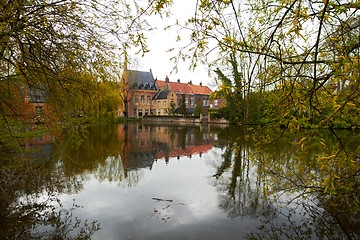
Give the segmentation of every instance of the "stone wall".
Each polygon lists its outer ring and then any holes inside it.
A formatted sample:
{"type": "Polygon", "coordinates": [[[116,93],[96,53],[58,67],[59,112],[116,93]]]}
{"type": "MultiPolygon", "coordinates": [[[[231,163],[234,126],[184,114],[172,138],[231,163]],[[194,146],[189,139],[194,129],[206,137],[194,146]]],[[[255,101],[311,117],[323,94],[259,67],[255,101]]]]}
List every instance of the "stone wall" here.
{"type": "Polygon", "coordinates": [[[205,123],[205,124],[209,123],[222,124],[229,124],[229,121],[224,119],[210,119],[210,117],[206,118],[201,118],[203,117],[197,118],[191,118],[175,117],[177,116],[172,117],[152,116],[150,117],[144,117],[143,116],[142,121],[146,123],[153,122],[173,123],[184,124],[200,124],[205,123]]]}

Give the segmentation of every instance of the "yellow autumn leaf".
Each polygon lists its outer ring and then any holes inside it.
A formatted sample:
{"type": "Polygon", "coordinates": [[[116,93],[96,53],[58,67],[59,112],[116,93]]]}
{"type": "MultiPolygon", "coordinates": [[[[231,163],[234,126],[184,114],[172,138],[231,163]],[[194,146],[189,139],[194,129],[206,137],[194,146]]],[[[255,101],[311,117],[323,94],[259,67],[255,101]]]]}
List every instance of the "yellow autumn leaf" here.
{"type": "Polygon", "coordinates": [[[330,159],[335,157],[337,155],[333,155],[325,157],[320,157],[317,161],[325,160],[330,159]]]}
{"type": "Polygon", "coordinates": [[[303,142],[306,138],[307,137],[303,137],[299,142],[299,144],[303,142]]]}
{"type": "Polygon", "coordinates": [[[342,107],[341,106],[341,105],[337,104],[332,107],[337,110],[342,107]]]}
{"type": "Polygon", "coordinates": [[[326,177],[324,180],[324,184],[325,184],[329,181],[330,177],[331,176],[326,177]]]}
{"type": "Polygon", "coordinates": [[[357,106],[356,105],[350,102],[345,103],[349,106],[353,107],[357,106]]]}

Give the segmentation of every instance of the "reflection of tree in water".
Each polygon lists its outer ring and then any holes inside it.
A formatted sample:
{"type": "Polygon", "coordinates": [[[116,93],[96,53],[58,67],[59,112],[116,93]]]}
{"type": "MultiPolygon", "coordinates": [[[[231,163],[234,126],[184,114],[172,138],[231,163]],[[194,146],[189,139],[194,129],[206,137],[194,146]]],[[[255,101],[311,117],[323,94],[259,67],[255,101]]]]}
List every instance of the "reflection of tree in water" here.
{"type": "Polygon", "coordinates": [[[122,186],[127,187],[134,187],[140,181],[143,176],[141,169],[136,168],[132,169],[128,169],[123,165],[123,161],[121,161],[121,155],[116,155],[118,156],[108,157],[104,164],[100,164],[97,169],[94,173],[94,176],[101,181],[105,181],[106,180],[110,182],[115,182],[122,186]]]}
{"type": "Polygon", "coordinates": [[[250,234],[248,239],[295,239],[299,240],[316,239],[347,239],[352,240],[359,239],[359,229],[358,216],[356,217],[357,227],[355,224],[351,230],[348,225],[350,216],[345,216],[344,223],[340,222],[341,214],[333,214],[320,207],[317,199],[312,200],[308,199],[305,202],[304,199],[297,198],[292,200],[290,205],[288,200],[287,202],[278,203],[278,206],[272,215],[267,214],[263,214],[262,224],[259,232],[250,234]],[[278,219],[275,222],[274,219],[278,219]]]}
{"type": "MultiPolygon", "coordinates": [[[[359,199],[357,192],[346,196],[334,195],[330,196],[324,194],[324,188],[313,185],[318,179],[314,176],[319,176],[320,168],[315,168],[316,156],[321,156],[322,152],[318,145],[314,145],[314,149],[307,149],[302,152],[297,152],[284,158],[279,158],[283,153],[288,151],[294,138],[302,138],[291,134],[282,138],[272,146],[268,144],[259,149],[244,137],[233,138],[230,134],[228,144],[224,150],[221,163],[213,162],[216,169],[214,184],[220,193],[219,205],[230,217],[247,216],[258,216],[262,223],[257,232],[249,235],[248,239],[359,239],[360,215],[358,211],[349,210],[349,206],[355,206],[359,199]],[[346,202],[351,204],[342,204],[346,202]]],[[[328,145],[334,140],[323,135],[321,139],[328,145]]],[[[347,136],[346,140],[350,145],[355,143],[347,136]]],[[[342,148],[352,149],[343,142],[342,148]]],[[[337,146],[333,143],[331,146],[336,150],[337,146]]],[[[326,150],[330,152],[333,150],[328,148],[326,150]]]]}
{"type": "MultiPolygon", "coordinates": [[[[220,165],[216,166],[217,170],[214,176],[217,180],[214,183],[220,193],[219,206],[232,218],[242,216],[251,216],[255,217],[259,215],[260,212],[273,212],[273,206],[271,206],[270,202],[265,199],[261,196],[262,192],[262,187],[260,179],[257,175],[256,171],[247,157],[247,151],[244,150],[242,145],[238,143],[239,139],[235,140],[236,141],[230,139],[226,148],[222,156],[223,160],[220,165]]],[[[215,161],[214,164],[218,164],[215,161]]]]}
{"type": "Polygon", "coordinates": [[[99,225],[96,221],[90,222],[81,220],[73,217],[72,212],[77,208],[75,204],[71,210],[61,209],[54,206],[61,206],[61,201],[57,198],[58,194],[68,189],[72,182],[67,180],[61,172],[57,169],[53,163],[48,162],[44,163],[32,164],[31,166],[17,167],[16,169],[0,170],[0,239],[89,239],[91,235],[99,229],[99,225]]]}
{"type": "Polygon", "coordinates": [[[84,180],[94,177],[101,181],[117,182],[125,185],[126,186],[133,186],[138,182],[141,177],[141,171],[137,171],[136,169],[131,170],[128,165],[137,160],[131,157],[131,152],[129,149],[129,138],[127,125],[120,125],[125,127],[119,130],[119,125],[114,125],[108,124],[106,125],[98,125],[89,127],[81,142],[77,145],[71,144],[71,139],[66,139],[61,149],[62,164],[66,174],[69,178],[84,180]]]}

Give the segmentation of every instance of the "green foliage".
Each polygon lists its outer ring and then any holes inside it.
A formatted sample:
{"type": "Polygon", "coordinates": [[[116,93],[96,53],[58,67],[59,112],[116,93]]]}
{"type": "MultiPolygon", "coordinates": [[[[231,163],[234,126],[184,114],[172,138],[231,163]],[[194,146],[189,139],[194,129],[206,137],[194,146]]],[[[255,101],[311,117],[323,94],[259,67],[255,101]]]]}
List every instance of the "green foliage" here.
{"type": "Polygon", "coordinates": [[[180,100],[179,106],[179,110],[178,110],[181,115],[186,116],[188,115],[187,108],[186,110],[186,105],[185,94],[182,94],[180,100]]]}
{"type": "MultiPolygon", "coordinates": [[[[274,175],[264,187],[264,192],[279,193],[285,189],[293,193],[299,190],[303,191],[300,195],[305,196],[310,192],[321,200],[327,208],[337,214],[348,211],[354,218],[358,217],[359,207],[357,203],[359,198],[359,167],[358,156],[350,156],[339,138],[329,144],[319,139],[320,129],[328,128],[333,129],[338,128],[355,129],[359,128],[360,97],[359,76],[360,69],[359,12],[359,3],[350,0],[340,1],[300,1],[266,0],[264,1],[248,1],[247,5],[241,3],[237,5],[232,1],[217,1],[216,6],[210,1],[203,1],[198,5],[196,17],[190,18],[187,22],[186,29],[193,29],[190,38],[192,44],[187,45],[189,52],[182,50],[179,55],[185,61],[190,60],[193,68],[200,62],[215,68],[219,87],[214,97],[224,97],[227,101],[227,106],[218,111],[234,123],[245,124],[259,123],[268,127],[260,138],[255,131],[252,135],[258,147],[254,152],[259,153],[253,158],[260,163],[258,168],[274,175]],[[274,142],[282,142],[279,148],[283,149],[282,154],[267,153],[267,146],[274,142]],[[326,147],[317,158],[308,158],[307,151],[318,149],[319,145],[326,147]],[[284,142],[286,131],[298,134],[298,138],[289,145],[284,142]],[[219,55],[213,62],[206,62],[215,51],[219,55]],[[303,128],[313,129],[305,135],[300,134],[303,128]],[[282,128],[285,132],[273,134],[282,128]]],[[[239,146],[234,150],[241,151],[239,146]]]]}
{"type": "Polygon", "coordinates": [[[194,115],[195,117],[199,117],[201,113],[202,115],[204,112],[203,106],[202,105],[200,101],[196,104],[194,111],[194,115]]]}
{"type": "Polygon", "coordinates": [[[158,12],[170,5],[170,1],[154,1],[150,3],[145,3],[145,8],[139,4],[130,4],[126,1],[107,1],[106,5],[95,0],[85,0],[53,1],[49,0],[35,1],[28,0],[22,1],[5,1],[0,2],[0,9],[3,14],[0,18],[0,126],[4,134],[0,144],[2,149],[7,153],[18,150],[24,136],[19,136],[20,132],[25,132],[35,124],[43,124],[35,127],[46,129],[71,126],[79,122],[86,122],[103,119],[115,120],[117,116],[117,108],[121,101],[118,92],[119,86],[113,84],[117,78],[120,55],[119,46],[124,46],[123,53],[127,55],[126,50],[132,45],[144,52],[148,51],[142,31],[148,27],[142,16],[149,15],[152,9],[158,12]],[[45,104],[40,106],[31,102],[31,91],[43,93],[41,98],[45,100],[45,104]],[[41,107],[44,111],[37,111],[41,107]]]}
{"type": "Polygon", "coordinates": [[[170,105],[169,114],[173,116],[175,113],[176,108],[176,104],[174,102],[170,102],[170,105]]]}
{"type": "Polygon", "coordinates": [[[220,110],[210,109],[207,110],[208,114],[210,114],[210,118],[212,119],[216,119],[225,118],[220,112],[222,108],[218,109],[220,110]]]}

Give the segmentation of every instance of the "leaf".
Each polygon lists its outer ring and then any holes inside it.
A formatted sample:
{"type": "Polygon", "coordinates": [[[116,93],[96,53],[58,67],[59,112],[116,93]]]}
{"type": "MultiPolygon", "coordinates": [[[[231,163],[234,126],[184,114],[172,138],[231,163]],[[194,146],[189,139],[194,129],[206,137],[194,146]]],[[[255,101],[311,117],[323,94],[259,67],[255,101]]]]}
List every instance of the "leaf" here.
{"type": "Polygon", "coordinates": [[[326,186],[325,190],[324,191],[324,195],[326,193],[329,186],[326,186]]]}

